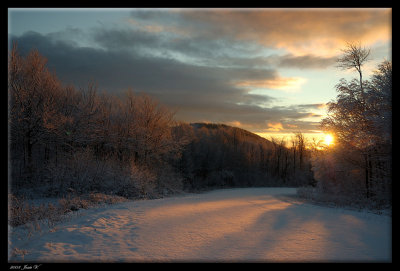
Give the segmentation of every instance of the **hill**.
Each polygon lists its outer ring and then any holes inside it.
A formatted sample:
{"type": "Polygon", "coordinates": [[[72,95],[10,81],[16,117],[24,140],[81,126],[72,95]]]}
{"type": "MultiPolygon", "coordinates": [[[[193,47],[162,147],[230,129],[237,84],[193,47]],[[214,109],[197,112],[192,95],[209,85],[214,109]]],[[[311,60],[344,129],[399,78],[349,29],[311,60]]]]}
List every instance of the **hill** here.
{"type": "Polygon", "coordinates": [[[296,154],[282,144],[272,142],[249,131],[243,129],[222,124],[208,123],[195,123],[187,124],[183,123],[174,128],[174,133],[187,140],[177,167],[182,174],[186,189],[202,189],[214,187],[237,187],[260,186],[295,186],[310,182],[310,173],[306,166],[301,171],[298,164],[296,169],[296,162],[298,158],[296,154]],[[307,177],[303,176],[303,172],[307,172],[307,177]]]}
{"type": "Polygon", "coordinates": [[[224,131],[227,135],[228,136],[230,135],[234,137],[240,138],[246,141],[251,142],[255,142],[263,144],[266,144],[268,147],[273,148],[273,143],[267,139],[260,136],[247,130],[240,128],[218,123],[192,123],[190,124],[193,128],[198,129],[204,128],[210,130],[217,130],[224,131]]]}

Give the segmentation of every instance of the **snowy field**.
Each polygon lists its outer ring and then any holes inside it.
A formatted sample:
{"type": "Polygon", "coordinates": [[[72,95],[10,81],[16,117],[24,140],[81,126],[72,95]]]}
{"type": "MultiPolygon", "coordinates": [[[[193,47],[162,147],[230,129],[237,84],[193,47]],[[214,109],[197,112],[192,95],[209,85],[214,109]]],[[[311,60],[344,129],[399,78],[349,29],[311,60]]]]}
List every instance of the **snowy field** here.
{"type": "Polygon", "coordinates": [[[387,216],[336,208],[325,207],[302,202],[289,197],[297,192],[295,188],[240,188],[219,190],[200,194],[188,194],[169,198],[126,202],[78,211],[68,221],[58,224],[53,228],[36,231],[27,239],[23,227],[12,229],[14,233],[10,235],[9,244],[21,251],[8,260],[12,262],[183,262],[349,262],[392,261],[391,244],[391,217],[387,216]]]}

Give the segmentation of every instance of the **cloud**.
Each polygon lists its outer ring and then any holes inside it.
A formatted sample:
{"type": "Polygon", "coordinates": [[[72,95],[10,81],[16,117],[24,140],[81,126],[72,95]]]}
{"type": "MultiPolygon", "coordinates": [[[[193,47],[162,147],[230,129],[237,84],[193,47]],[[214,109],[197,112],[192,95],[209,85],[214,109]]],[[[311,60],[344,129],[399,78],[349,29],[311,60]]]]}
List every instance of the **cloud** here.
{"type": "Polygon", "coordinates": [[[270,122],[272,123],[268,123],[267,126],[270,127],[266,130],[270,131],[274,131],[274,132],[283,130],[283,128],[282,123],[276,122],[270,122]]]}
{"type": "Polygon", "coordinates": [[[132,18],[129,18],[128,21],[130,24],[148,32],[158,33],[162,32],[166,30],[166,28],[160,25],[154,24],[144,24],[132,18]]]}
{"type": "Polygon", "coordinates": [[[238,40],[254,41],[266,47],[282,48],[295,55],[299,56],[313,53],[318,55],[333,56],[338,53],[338,48],[342,48],[346,41],[361,41],[368,46],[378,41],[387,41],[391,39],[391,9],[379,9],[375,8],[355,9],[346,8],[328,9],[299,8],[301,9],[224,9],[190,10],[179,13],[186,24],[186,28],[192,30],[193,35],[200,33],[214,39],[223,36],[238,40]]]}
{"type": "Polygon", "coordinates": [[[278,62],[279,67],[293,68],[306,69],[324,69],[335,64],[337,57],[325,57],[312,55],[312,54],[300,56],[295,56],[291,54],[287,54],[278,58],[279,64],[278,62]]]}
{"type": "Polygon", "coordinates": [[[155,35],[154,33],[150,32],[143,31],[136,29],[123,28],[111,29],[102,27],[100,28],[92,28],[89,34],[92,38],[94,42],[102,47],[107,50],[124,50],[131,49],[129,51],[136,50],[140,47],[148,46],[153,47],[160,47],[162,40],[159,35],[155,35]]]}
{"type": "Polygon", "coordinates": [[[290,91],[288,92],[296,91],[300,89],[302,84],[303,84],[307,81],[305,78],[297,77],[289,77],[287,78],[279,77],[277,78],[261,80],[255,80],[237,81],[234,86],[241,87],[262,88],[279,90],[290,91]]]}

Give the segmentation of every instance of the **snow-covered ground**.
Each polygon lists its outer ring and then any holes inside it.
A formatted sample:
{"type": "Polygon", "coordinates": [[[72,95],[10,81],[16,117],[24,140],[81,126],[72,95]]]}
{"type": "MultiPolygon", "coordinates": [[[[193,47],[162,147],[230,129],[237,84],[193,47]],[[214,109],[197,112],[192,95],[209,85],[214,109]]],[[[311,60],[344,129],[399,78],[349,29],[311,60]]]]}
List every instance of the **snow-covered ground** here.
{"type": "Polygon", "coordinates": [[[387,216],[336,208],[325,207],[297,201],[288,196],[296,194],[295,188],[242,188],[220,190],[199,194],[190,194],[162,199],[134,201],[99,207],[80,211],[74,217],[47,230],[37,231],[29,238],[21,237],[22,227],[13,230],[14,234],[10,234],[9,243],[18,253],[9,261],[44,262],[180,262],[318,262],[324,261],[337,262],[392,261],[391,244],[391,217],[387,216]]]}

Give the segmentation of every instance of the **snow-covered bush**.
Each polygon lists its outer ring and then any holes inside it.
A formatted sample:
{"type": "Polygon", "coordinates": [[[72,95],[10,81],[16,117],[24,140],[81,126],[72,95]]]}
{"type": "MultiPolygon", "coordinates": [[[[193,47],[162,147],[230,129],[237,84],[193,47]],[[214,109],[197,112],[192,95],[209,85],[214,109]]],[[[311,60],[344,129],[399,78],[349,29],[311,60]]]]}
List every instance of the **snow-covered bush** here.
{"type": "Polygon", "coordinates": [[[312,159],[312,169],[314,173],[314,178],[316,179],[318,188],[322,193],[333,194],[337,195],[342,194],[352,196],[364,193],[363,175],[359,166],[358,168],[356,162],[361,158],[355,153],[353,153],[349,150],[341,149],[338,145],[333,149],[326,150],[324,151],[314,152],[312,159]],[[347,162],[349,160],[353,161],[354,163],[347,162]]]}
{"type": "Polygon", "coordinates": [[[104,203],[109,204],[113,204],[122,202],[126,201],[126,199],[122,197],[115,195],[108,195],[101,193],[90,193],[87,200],[91,203],[89,204],[100,204],[104,203]]]}
{"type": "Polygon", "coordinates": [[[59,205],[60,203],[61,209],[65,212],[76,211],[80,209],[85,209],[89,208],[89,206],[90,202],[87,200],[80,197],[68,196],[59,200],[59,205]]]}
{"type": "Polygon", "coordinates": [[[133,190],[134,188],[139,193],[139,197],[145,198],[149,197],[151,198],[156,196],[156,191],[155,191],[157,183],[156,184],[157,179],[155,174],[147,168],[143,167],[140,167],[134,164],[133,163],[130,169],[130,176],[133,187],[132,185],[133,190]]]}
{"type": "Polygon", "coordinates": [[[34,201],[29,201],[22,197],[18,197],[12,194],[8,194],[8,201],[9,211],[8,224],[13,227],[16,227],[22,225],[26,225],[33,230],[40,229],[40,225],[46,224],[51,227],[55,225],[55,223],[62,221],[67,213],[81,209],[87,209],[93,206],[101,204],[113,204],[126,201],[125,198],[115,195],[108,195],[101,193],[91,193],[79,196],[72,193],[61,198],[55,203],[48,202],[48,203],[35,204],[34,201]]]}
{"type": "Polygon", "coordinates": [[[63,209],[51,203],[41,204],[37,206],[30,204],[23,198],[18,198],[10,193],[8,196],[8,205],[9,209],[8,216],[8,224],[14,227],[30,223],[37,226],[37,221],[47,219],[49,224],[53,224],[61,219],[61,218],[64,213],[63,209]]]}
{"type": "Polygon", "coordinates": [[[179,193],[183,191],[183,179],[181,175],[174,170],[171,166],[166,165],[157,170],[156,175],[156,187],[159,194],[163,196],[179,193]]]}
{"type": "Polygon", "coordinates": [[[360,207],[366,207],[375,209],[388,208],[390,204],[390,188],[386,183],[384,178],[380,179],[376,179],[376,183],[372,182],[373,179],[369,178],[368,186],[366,186],[366,169],[363,167],[364,163],[364,154],[350,148],[346,148],[338,143],[332,148],[321,151],[314,151],[312,158],[312,169],[317,184],[315,189],[305,188],[298,189],[298,195],[305,198],[310,198],[317,201],[328,202],[340,205],[350,205],[360,207]]]}
{"type": "Polygon", "coordinates": [[[73,189],[76,193],[81,194],[88,193],[92,191],[106,191],[111,188],[111,184],[109,180],[112,178],[113,174],[117,174],[116,167],[104,159],[99,159],[95,157],[90,149],[86,148],[75,152],[72,156],[56,163],[53,161],[48,164],[45,177],[47,182],[42,187],[45,191],[46,196],[58,196],[67,194],[69,189],[73,189]]]}

